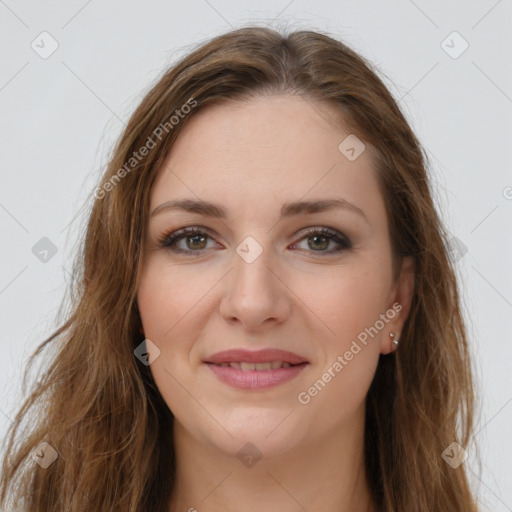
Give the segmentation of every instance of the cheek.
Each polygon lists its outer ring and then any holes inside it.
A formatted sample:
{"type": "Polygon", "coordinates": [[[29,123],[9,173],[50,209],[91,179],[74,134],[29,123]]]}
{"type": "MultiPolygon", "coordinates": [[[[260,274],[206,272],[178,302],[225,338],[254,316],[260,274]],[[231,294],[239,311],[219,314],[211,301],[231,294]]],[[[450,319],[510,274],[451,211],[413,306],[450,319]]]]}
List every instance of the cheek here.
{"type": "MultiPolygon", "coordinates": [[[[379,356],[367,348],[362,348],[358,354],[354,355],[352,360],[342,363],[336,358],[325,367],[324,373],[317,376],[309,383],[309,387],[302,389],[298,397],[302,413],[316,425],[323,425],[324,429],[336,428],[344,423],[349,424],[358,410],[363,406],[371,383],[373,379],[379,356]]],[[[339,354],[343,359],[343,353],[339,354]]]]}
{"type": "Polygon", "coordinates": [[[300,290],[297,294],[301,297],[311,310],[316,313],[330,333],[329,339],[338,340],[338,345],[343,345],[365,329],[373,325],[385,311],[387,286],[386,276],[374,268],[352,265],[345,268],[339,267],[321,280],[303,280],[300,290]]]}
{"type": "Polygon", "coordinates": [[[155,257],[146,262],[140,281],[137,297],[139,309],[145,332],[148,338],[154,337],[165,343],[174,328],[199,301],[201,297],[205,292],[202,286],[198,286],[198,280],[191,276],[179,266],[172,266],[155,257]]]}
{"type": "Polygon", "coordinates": [[[146,260],[141,276],[137,294],[137,300],[145,335],[149,339],[159,347],[160,355],[151,363],[150,368],[154,381],[168,407],[173,411],[178,410],[183,406],[186,410],[188,396],[179,383],[187,382],[187,374],[182,374],[182,370],[187,367],[188,355],[190,348],[186,343],[187,336],[183,336],[183,328],[188,325],[183,321],[200,298],[201,294],[197,287],[191,284],[190,280],[179,266],[170,266],[156,256],[146,260]]]}
{"type": "Polygon", "coordinates": [[[300,390],[299,404],[305,407],[304,413],[324,425],[333,427],[349,420],[362,405],[374,376],[380,356],[380,341],[383,331],[374,329],[384,311],[386,287],[382,284],[383,276],[367,268],[358,270],[353,266],[345,271],[340,270],[327,281],[328,285],[323,293],[316,293],[314,301],[308,304],[313,311],[318,311],[323,322],[331,331],[328,336],[317,336],[317,340],[322,346],[324,357],[318,370],[311,378],[306,387],[300,390]]]}

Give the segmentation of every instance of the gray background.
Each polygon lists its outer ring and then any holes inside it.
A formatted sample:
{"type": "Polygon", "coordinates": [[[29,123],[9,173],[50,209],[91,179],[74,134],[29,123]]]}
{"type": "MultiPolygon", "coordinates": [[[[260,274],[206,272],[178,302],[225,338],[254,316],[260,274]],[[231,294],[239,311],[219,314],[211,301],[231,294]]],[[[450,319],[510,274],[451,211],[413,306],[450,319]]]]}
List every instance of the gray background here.
{"type": "MultiPolygon", "coordinates": [[[[70,272],[77,241],[84,231],[87,208],[86,200],[107,162],[108,151],[144,93],[166,67],[198,43],[232,28],[252,23],[297,29],[319,29],[343,40],[375,64],[430,155],[437,203],[454,241],[453,256],[458,263],[481,397],[481,414],[475,434],[482,454],[482,477],[473,477],[484,511],[512,511],[511,465],[512,443],[507,441],[512,423],[511,347],[509,330],[512,313],[511,231],[512,201],[511,145],[512,123],[512,0],[434,1],[419,0],[367,1],[274,1],[194,0],[187,2],[152,2],[82,0],[41,2],[0,0],[0,131],[0,231],[1,235],[0,302],[2,325],[0,368],[0,432],[2,437],[20,402],[22,373],[28,356],[40,341],[52,331],[61,300],[72,277],[70,272]],[[34,255],[49,243],[40,239],[47,237],[58,252],[34,255]],[[40,55],[58,43],[57,49],[45,59],[40,55]]],[[[472,474],[479,472],[474,450],[469,450],[466,462],[472,474]]]]}

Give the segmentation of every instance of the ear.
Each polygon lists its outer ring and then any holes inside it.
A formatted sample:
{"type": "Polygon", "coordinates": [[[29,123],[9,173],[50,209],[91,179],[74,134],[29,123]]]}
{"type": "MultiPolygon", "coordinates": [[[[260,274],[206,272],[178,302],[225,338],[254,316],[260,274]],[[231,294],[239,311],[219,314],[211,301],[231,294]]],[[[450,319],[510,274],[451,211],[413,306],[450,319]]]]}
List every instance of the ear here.
{"type": "Polygon", "coordinates": [[[402,262],[401,268],[397,279],[390,292],[388,305],[387,306],[387,311],[395,311],[394,317],[388,322],[381,341],[381,348],[380,353],[387,354],[394,351],[395,347],[392,341],[400,338],[406,320],[409,314],[411,307],[415,283],[415,262],[413,257],[405,257],[402,262]],[[395,334],[394,338],[390,337],[390,333],[395,334]]]}

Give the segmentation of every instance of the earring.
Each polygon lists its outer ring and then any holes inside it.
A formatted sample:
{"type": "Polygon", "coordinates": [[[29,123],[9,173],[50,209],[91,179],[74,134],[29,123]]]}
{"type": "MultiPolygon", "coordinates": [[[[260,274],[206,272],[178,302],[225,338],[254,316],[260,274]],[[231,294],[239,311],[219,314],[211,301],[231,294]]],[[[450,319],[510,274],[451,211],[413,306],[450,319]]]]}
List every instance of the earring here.
{"type": "Polygon", "coordinates": [[[392,339],[393,345],[394,345],[393,349],[396,350],[397,350],[399,342],[399,338],[397,336],[395,339],[395,335],[394,333],[390,333],[389,335],[392,339]]]}

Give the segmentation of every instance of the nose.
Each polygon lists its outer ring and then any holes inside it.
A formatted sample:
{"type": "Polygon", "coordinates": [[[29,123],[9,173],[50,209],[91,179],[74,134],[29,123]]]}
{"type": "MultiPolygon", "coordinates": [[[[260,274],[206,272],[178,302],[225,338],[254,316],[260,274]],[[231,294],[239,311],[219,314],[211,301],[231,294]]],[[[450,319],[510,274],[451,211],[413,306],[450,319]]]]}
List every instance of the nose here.
{"type": "Polygon", "coordinates": [[[282,324],[289,316],[291,309],[291,299],[293,294],[284,281],[283,277],[279,275],[278,267],[269,255],[269,251],[265,249],[254,261],[246,260],[237,253],[233,255],[233,268],[223,281],[222,299],[220,305],[220,314],[228,323],[239,324],[247,330],[256,331],[282,324]]]}

